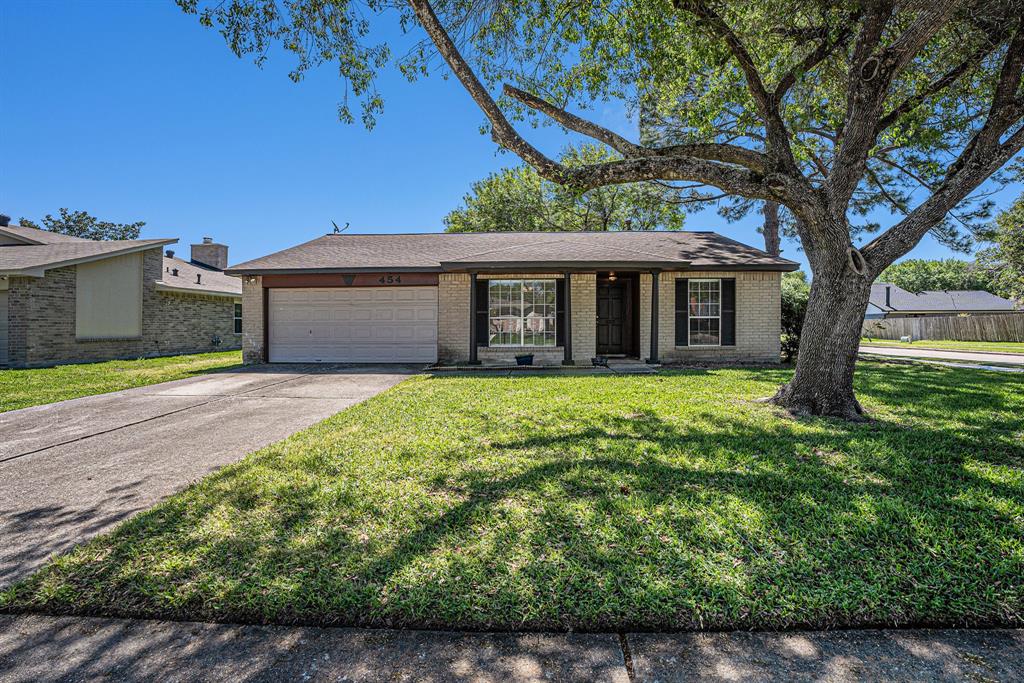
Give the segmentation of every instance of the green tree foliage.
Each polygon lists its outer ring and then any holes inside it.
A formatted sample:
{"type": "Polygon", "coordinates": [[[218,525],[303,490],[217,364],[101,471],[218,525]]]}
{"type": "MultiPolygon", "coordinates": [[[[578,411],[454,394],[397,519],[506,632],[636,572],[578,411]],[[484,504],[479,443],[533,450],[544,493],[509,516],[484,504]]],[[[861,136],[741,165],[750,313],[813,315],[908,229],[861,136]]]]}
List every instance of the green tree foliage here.
{"type": "Polygon", "coordinates": [[[925,259],[908,259],[892,265],[885,269],[879,277],[877,281],[890,283],[912,292],[943,290],[980,290],[998,293],[992,277],[987,269],[977,264],[968,261],[957,259],[929,260],[925,259]]]}
{"type": "MultiPolygon", "coordinates": [[[[471,192],[464,197],[464,205],[448,214],[444,222],[448,232],[567,231],[597,231],[681,229],[686,216],[680,204],[679,191],[666,186],[647,182],[601,187],[582,193],[544,179],[532,167],[521,165],[512,168],[500,170],[473,184],[471,192]]],[[[593,145],[570,149],[560,159],[569,166],[591,163],[614,158],[607,150],[593,145]]]]}
{"type": "Polygon", "coordinates": [[[787,272],[783,275],[781,288],[782,316],[782,355],[788,362],[797,357],[799,346],[810,294],[810,286],[807,280],[807,275],[803,271],[787,272]]]}
{"type": "Polygon", "coordinates": [[[36,228],[66,235],[95,240],[131,240],[138,239],[141,229],[145,225],[144,221],[124,224],[102,221],[84,211],[70,211],[65,208],[60,208],[58,218],[48,214],[41,220],[42,226],[26,218],[19,218],[19,225],[36,228]]]}
{"type": "Polygon", "coordinates": [[[994,281],[995,293],[1019,302],[1024,303],[1024,195],[1021,195],[1010,207],[997,216],[991,229],[986,234],[986,238],[993,245],[978,253],[978,263],[990,273],[994,281]]]}

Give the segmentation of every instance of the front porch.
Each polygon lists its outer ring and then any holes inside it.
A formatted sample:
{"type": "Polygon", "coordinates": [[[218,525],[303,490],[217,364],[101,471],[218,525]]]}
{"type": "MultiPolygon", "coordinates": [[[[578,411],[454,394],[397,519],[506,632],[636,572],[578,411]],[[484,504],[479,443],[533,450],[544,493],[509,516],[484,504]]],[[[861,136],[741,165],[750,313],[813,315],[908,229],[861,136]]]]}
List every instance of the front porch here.
{"type": "Polygon", "coordinates": [[[468,364],[496,367],[516,365],[516,356],[531,355],[535,366],[592,366],[596,357],[602,361],[658,363],[658,316],[651,317],[651,310],[659,310],[658,271],[650,272],[609,268],[605,270],[531,273],[475,272],[468,273],[469,310],[472,314],[468,342],[468,364]]]}
{"type": "Polygon", "coordinates": [[[550,270],[487,271],[444,273],[439,276],[438,365],[514,366],[516,355],[533,353],[535,366],[591,366],[595,357],[649,363],[779,363],[780,273],[762,270],[729,271],[625,268],[605,264],[599,269],[554,272],[550,270]],[[522,282],[546,281],[551,283],[537,288],[554,297],[554,310],[532,308],[532,300],[523,308],[504,312],[491,310],[490,282],[512,280],[522,282]],[[495,326],[495,318],[513,318],[515,322],[495,326]]]}

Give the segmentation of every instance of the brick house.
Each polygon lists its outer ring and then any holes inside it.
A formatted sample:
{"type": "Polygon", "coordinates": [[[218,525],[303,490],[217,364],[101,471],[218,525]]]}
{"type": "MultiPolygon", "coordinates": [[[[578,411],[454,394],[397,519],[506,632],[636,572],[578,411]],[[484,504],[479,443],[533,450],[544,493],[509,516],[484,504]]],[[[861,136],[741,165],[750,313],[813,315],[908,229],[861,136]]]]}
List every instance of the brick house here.
{"type": "Polygon", "coordinates": [[[533,354],[536,364],[589,364],[594,356],[635,358],[655,362],[719,361],[726,362],[780,362],[780,274],[799,265],[710,232],[647,232],[549,233],[380,234],[376,235],[333,234],[227,269],[243,278],[243,355],[246,362],[421,362],[507,364],[520,354],[533,354]]]}
{"type": "Polygon", "coordinates": [[[241,281],[224,274],[228,247],[207,240],[193,247],[190,261],[174,257],[172,250],[162,254],[162,248],[178,241],[174,239],[98,241],[73,237],[7,223],[6,217],[0,218],[0,366],[31,367],[68,363],[155,356],[241,348],[241,281]]]}

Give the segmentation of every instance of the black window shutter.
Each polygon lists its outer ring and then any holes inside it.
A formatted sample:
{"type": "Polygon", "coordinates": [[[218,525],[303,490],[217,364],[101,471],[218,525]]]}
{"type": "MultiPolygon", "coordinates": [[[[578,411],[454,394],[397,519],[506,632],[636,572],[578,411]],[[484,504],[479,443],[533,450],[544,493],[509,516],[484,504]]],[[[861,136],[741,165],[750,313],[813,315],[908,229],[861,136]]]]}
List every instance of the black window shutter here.
{"type": "Polygon", "coordinates": [[[489,324],[488,320],[489,304],[489,281],[485,279],[478,279],[476,283],[476,310],[475,315],[477,347],[487,347],[489,344],[489,324]]]}
{"type": "Polygon", "coordinates": [[[675,280],[675,346],[688,346],[688,304],[689,300],[688,291],[688,279],[682,278],[675,280]]]}
{"type": "Polygon", "coordinates": [[[556,282],[556,346],[565,346],[565,330],[566,326],[565,309],[565,279],[558,279],[556,282]]]}
{"type": "Polygon", "coordinates": [[[736,346],[736,295],[735,278],[721,279],[721,345],[726,346],[736,346]]]}

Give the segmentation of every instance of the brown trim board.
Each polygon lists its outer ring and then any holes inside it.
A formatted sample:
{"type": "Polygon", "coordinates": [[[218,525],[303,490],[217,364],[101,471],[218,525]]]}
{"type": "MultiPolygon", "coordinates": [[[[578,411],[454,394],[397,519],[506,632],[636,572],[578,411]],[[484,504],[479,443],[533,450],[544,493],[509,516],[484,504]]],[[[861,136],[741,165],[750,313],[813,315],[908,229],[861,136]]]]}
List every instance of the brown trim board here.
{"type": "Polygon", "coordinates": [[[409,286],[438,286],[438,274],[427,272],[368,272],[366,273],[321,273],[264,275],[262,280],[264,288],[305,288],[316,287],[325,288],[409,286]]]}

